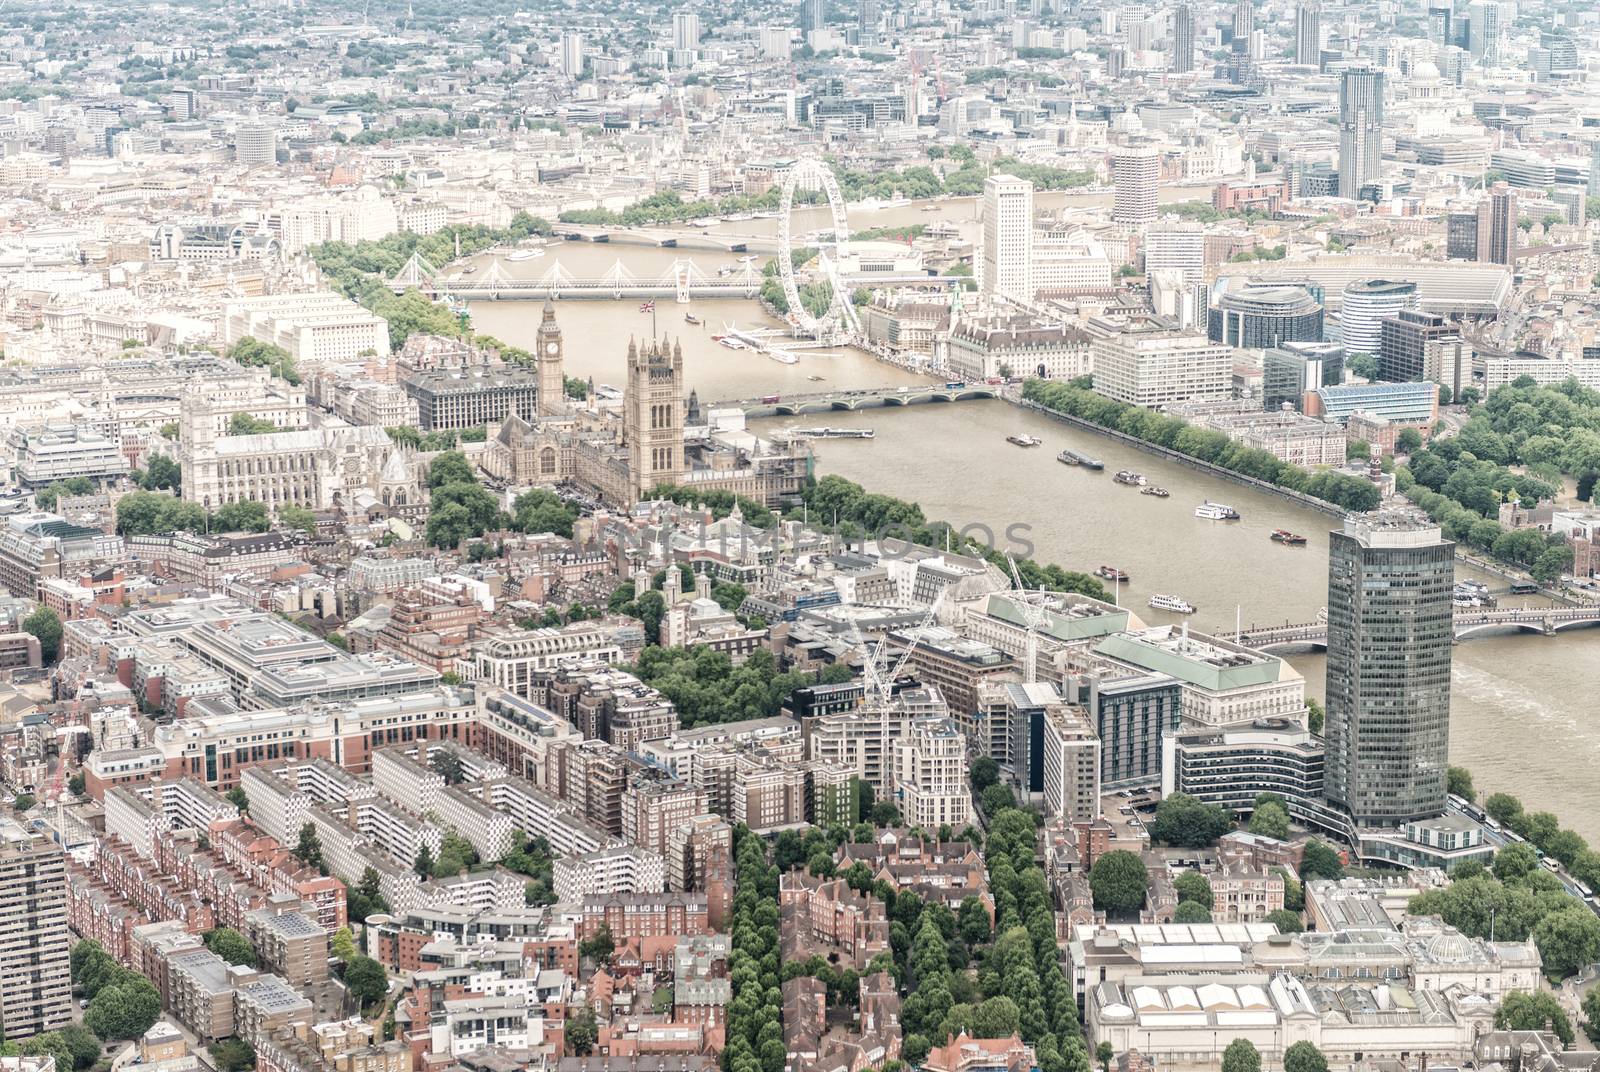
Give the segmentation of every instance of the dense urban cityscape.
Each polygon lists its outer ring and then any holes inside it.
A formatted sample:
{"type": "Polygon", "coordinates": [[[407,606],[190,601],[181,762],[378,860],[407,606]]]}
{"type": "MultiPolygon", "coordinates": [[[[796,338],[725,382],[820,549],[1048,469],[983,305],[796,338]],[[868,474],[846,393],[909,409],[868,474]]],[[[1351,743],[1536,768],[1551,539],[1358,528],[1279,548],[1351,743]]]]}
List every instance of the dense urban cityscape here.
{"type": "Polygon", "coordinates": [[[1600,10],[1551,0],[1106,0],[762,0],[734,13],[690,0],[636,7],[298,0],[259,5],[3,0],[0,25],[0,1072],[1442,1072],[1600,1072],[1600,733],[1592,723],[1600,644],[1600,89],[1600,10]]]}

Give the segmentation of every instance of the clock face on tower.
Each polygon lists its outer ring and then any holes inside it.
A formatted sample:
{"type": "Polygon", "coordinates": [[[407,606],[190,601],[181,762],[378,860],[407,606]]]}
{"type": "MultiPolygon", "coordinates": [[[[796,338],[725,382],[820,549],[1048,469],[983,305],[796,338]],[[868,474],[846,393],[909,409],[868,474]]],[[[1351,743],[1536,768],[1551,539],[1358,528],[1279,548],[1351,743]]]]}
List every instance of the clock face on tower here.
{"type": "Polygon", "coordinates": [[[553,356],[558,353],[560,348],[558,343],[552,341],[546,345],[546,352],[553,356]]]}

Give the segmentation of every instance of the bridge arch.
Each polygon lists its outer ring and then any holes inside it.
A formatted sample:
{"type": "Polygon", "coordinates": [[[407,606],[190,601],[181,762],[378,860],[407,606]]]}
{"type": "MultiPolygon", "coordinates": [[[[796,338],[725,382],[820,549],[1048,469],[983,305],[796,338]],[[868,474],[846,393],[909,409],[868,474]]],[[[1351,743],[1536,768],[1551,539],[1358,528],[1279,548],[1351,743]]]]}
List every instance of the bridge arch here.
{"type": "Polygon", "coordinates": [[[1510,619],[1505,620],[1481,622],[1457,628],[1454,633],[1455,639],[1459,641],[1478,634],[1495,630],[1526,632],[1543,634],[1546,630],[1542,619],[1510,619]]]}
{"type": "Polygon", "coordinates": [[[1551,631],[1557,633],[1573,628],[1600,627],[1600,611],[1597,611],[1594,616],[1564,620],[1553,621],[1551,631]]]}

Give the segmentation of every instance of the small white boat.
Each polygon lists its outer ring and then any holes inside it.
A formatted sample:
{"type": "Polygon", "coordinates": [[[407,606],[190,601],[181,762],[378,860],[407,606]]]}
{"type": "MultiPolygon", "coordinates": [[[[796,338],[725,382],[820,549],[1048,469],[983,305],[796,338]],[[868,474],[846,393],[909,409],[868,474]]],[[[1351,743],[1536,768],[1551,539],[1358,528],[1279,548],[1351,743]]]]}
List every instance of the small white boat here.
{"type": "Polygon", "coordinates": [[[1020,447],[1036,447],[1042,445],[1042,439],[1026,433],[1021,433],[1013,435],[1007,436],[1007,442],[1020,447]]]}
{"type": "Polygon", "coordinates": [[[799,359],[796,355],[788,351],[776,350],[769,350],[767,355],[774,360],[784,364],[790,365],[797,364],[799,359]]]}
{"type": "Polygon", "coordinates": [[[507,259],[513,262],[519,262],[541,257],[546,255],[546,251],[542,246],[537,248],[525,249],[515,251],[510,254],[507,259]]]}
{"type": "Polygon", "coordinates": [[[1180,597],[1166,594],[1155,594],[1150,597],[1148,604],[1151,608],[1184,615],[1196,613],[1197,608],[1180,597]]]}
{"type": "Polygon", "coordinates": [[[1237,511],[1226,505],[1207,501],[1195,509],[1195,516],[1202,519],[1215,520],[1238,520],[1241,516],[1237,511]]]}

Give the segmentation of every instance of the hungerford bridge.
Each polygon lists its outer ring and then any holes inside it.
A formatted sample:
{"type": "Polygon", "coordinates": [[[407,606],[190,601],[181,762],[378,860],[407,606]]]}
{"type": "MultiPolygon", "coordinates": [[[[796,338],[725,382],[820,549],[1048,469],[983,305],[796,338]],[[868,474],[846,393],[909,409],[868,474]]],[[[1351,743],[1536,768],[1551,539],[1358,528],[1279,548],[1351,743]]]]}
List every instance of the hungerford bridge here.
{"type": "MultiPolygon", "coordinates": [[[[1550,636],[1572,628],[1600,626],[1600,604],[1577,607],[1532,608],[1455,612],[1453,626],[1454,641],[1460,641],[1481,634],[1510,630],[1550,636]]],[[[1328,642],[1327,624],[1322,622],[1287,624],[1279,626],[1251,626],[1237,633],[1218,633],[1221,638],[1257,649],[1300,647],[1325,650],[1328,642]]]]}
{"type": "MultiPolygon", "coordinates": [[[[536,300],[579,300],[670,299],[684,305],[694,299],[754,299],[766,278],[753,260],[745,263],[736,271],[727,275],[709,276],[691,260],[675,259],[662,274],[652,279],[635,277],[619,259],[601,278],[585,279],[575,277],[552,257],[549,269],[536,278],[515,278],[506,271],[500,259],[494,259],[481,274],[443,273],[416,252],[387,283],[398,295],[414,288],[431,298],[447,297],[459,301],[536,300]]],[[[918,286],[947,291],[959,278],[915,273],[884,275],[872,274],[871,285],[918,286]]]]}

